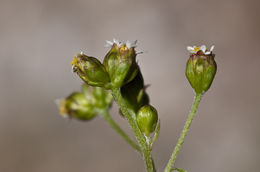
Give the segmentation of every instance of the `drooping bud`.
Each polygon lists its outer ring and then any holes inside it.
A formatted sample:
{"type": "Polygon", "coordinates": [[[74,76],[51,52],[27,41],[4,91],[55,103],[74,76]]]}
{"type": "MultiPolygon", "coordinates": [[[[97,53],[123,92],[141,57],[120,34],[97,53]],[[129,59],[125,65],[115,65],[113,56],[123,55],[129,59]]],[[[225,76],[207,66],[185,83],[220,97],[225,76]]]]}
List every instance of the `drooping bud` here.
{"type": "Polygon", "coordinates": [[[153,132],[154,132],[157,124],[158,118],[157,110],[153,107],[150,105],[145,105],[138,110],[136,118],[138,126],[141,131],[142,132],[147,136],[151,135],[149,134],[153,132]]]}
{"type": "Polygon", "coordinates": [[[79,92],[75,92],[68,96],[67,98],[60,101],[60,112],[63,116],[67,116],[71,118],[75,118],[81,120],[88,120],[93,118],[96,114],[95,110],[94,112],[94,107],[88,99],[86,99],[85,95],[79,92]]]}
{"type": "Polygon", "coordinates": [[[124,44],[122,44],[116,40],[114,40],[114,43],[107,41],[112,44],[112,46],[110,50],[105,57],[103,63],[107,72],[109,73],[110,78],[111,82],[114,87],[120,87],[128,83],[133,80],[136,75],[138,71],[138,67],[136,61],[135,43],[133,44],[132,44],[128,42],[124,44]]]}
{"type": "Polygon", "coordinates": [[[64,99],[59,102],[60,112],[63,116],[67,116],[73,118],[75,118],[81,120],[88,120],[93,118],[97,113],[99,109],[103,109],[111,106],[113,99],[111,93],[104,89],[105,88],[97,87],[93,87],[86,84],[85,83],[82,87],[82,92],[75,92],[71,94],[71,95],[64,99]]]}
{"type": "Polygon", "coordinates": [[[110,82],[109,76],[105,69],[105,68],[101,62],[97,59],[93,57],[86,56],[85,54],[81,53],[75,57],[71,63],[73,66],[74,73],[75,71],[83,81],[89,85],[93,86],[106,87],[109,85],[109,80],[110,82]]]}
{"type": "Polygon", "coordinates": [[[209,51],[208,50],[205,45],[200,46],[202,47],[187,47],[187,48],[191,53],[189,60],[187,61],[186,68],[186,76],[193,89],[194,89],[197,94],[202,94],[207,91],[210,87],[212,83],[216,73],[217,67],[216,63],[214,59],[215,55],[211,53],[213,52],[214,47],[213,45],[209,51]]]}
{"type": "Polygon", "coordinates": [[[143,106],[147,104],[149,104],[149,97],[145,90],[146,89],[141,71],[140,72],[140,68],[139,71],[135,78],[132,81],[125,85],[121,87],[121,93],[124,98],[128,104],[128,107],[130,107],[136,112],[143,106]]]}

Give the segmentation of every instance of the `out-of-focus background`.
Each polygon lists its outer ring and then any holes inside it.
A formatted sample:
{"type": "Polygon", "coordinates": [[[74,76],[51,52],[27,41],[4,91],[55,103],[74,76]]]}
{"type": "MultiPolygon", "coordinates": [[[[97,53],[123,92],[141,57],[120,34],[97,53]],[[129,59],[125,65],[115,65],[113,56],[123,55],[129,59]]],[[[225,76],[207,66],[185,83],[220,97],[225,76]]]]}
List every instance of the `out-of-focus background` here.
{"type": "MultiPolygon", "coordinates": [[[[184,75],[185,65],[189,54],[186,50],[186,46],[206,44],[208,46],[214,45],[218,70],[212,86],[203,99],[176,163],[176,167],[185,169],[191,172],[232,172],[259,171],[260,153],[260,90],[260,81],[259,76],[260,68],[259,45],[260,39],[259,0],[161,0],[102,0],[0,0],[0,172],[55,172],[59,171],[68,172],[99,172],[103,171],[114,172],[138,172],[145,171],[142,158],[115,133],[104,120],[98,117],[91,121],[85,123],[74,120],[66,120],[60,116],[54,100],[68,95],[73,91],[80,89],[81,81],[71,70],[70,62],[73,56],[81,51],[98,58],[102,60],[108,49],[104,48],[105,40],[111,40],[115,38],[122,40],[138,40],[137,51],[144,51],[138,58],[146,83],[151,85],[148,90],[151,98],[151,104],[157,108],[161,122],[161,131],[159,139],[155,145],[153,154],[158,171],[162,171],[168,160],[183,126],[193,99],[193,92],[184,75]]],[[[128,133],[132,133],[126,122],[118,114],[118,107],[114,104],[111,112],[114,118],[128,133]]]]}

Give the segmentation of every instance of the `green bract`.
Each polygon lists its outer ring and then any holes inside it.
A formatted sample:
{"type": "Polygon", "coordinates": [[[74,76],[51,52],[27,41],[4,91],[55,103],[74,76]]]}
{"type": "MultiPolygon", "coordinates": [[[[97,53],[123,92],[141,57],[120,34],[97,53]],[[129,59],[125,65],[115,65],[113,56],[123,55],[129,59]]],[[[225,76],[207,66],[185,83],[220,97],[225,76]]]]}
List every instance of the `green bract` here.
{"type": "Polygon", "coordinates": [[[96,58],[87,56],[83,54],[78,54],[77,57],[74,58],[72,62],[74,72],[76,72],[83,81],[92,86],[107,87],[110,81],[109,76],[105,69],[105,68],[101,62],[97,59],[96,58]]]}
{"type": "Polygon", "coordinates": [[[154,132],[157,124],[158,118],[157,110],[153,107],[150,105],[145,105],[138,110],[136,118],[137,122],[137,124],[140,130],[147,136],[151,135],[149,134],[153,132],[154,132]]]}
{"type": "Polygon", "coordinates": [[[110,50],[105,57],[103,63],[107,72],[108,72],[111,82],[112,86],[115,87],[120,87],[128,83],[134,79],[138,72],[138,67],[136,61],[136,53],[134,49],[134,47],[129,47],[125,44],[121,46],[120,44],[116,44],[114,43],[111,48],[110,50]]]}
{"type": "Polygon", "coordinates": [[[217,67],[216,63],[214,59],[214,54],[210,54],[206,55],[201,51],[199,51],[195,54],[191,54],[189,60],[187,61],[186,68],[186,76],[189,82],[197,94],[201,94],[207,91],[210,87],[212,83],[216,73],[217,67]]]}

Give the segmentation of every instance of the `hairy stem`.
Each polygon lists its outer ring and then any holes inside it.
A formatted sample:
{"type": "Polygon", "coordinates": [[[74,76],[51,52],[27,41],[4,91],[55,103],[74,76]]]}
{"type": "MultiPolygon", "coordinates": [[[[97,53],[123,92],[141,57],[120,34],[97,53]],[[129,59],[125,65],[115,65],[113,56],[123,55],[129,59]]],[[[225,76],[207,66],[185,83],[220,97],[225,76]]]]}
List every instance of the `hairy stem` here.
{"type": "Polygon", "coordinates": [[[118,125],[112,118],[110,114],[109,115],[109,111],[107,107],[106,109],[104,109],[100,110],[100,114],[107,122],[118,134],[120,134],[123,139],[136,150],[141,153],[140,147],[130,138],[129,137],[118,125]]]}
{"type": "Polygon", "coordinates": [[[137,123],[136,122],[136,115],[134,111],[130,108],[127,105],[127,104],[121,94],[120,89],[121,88],[112,88],[112,93],[116,101],[120,107],[122,112],[132,128],[132,129],[134,132],[139,144],[145,161],[146,167],[147,172],[155,172],[155,168],[154,167],[152,158],[150,150],[148,146],[147,145],[146,140],[144,136],[138,127],[137,123]]]}
{"type": "Polygon", "coordinates": [[[164,168],[164,172],[170,172],[174,166],[175,161],[178,154],[184,141],[185,136],[186,136],[191,124],[197,109],[199,104],[202,97],[202,94],[196,94],[195,97],[190,113],[184,127],[176,145],[169,161],[165,169],[164,168]]]}

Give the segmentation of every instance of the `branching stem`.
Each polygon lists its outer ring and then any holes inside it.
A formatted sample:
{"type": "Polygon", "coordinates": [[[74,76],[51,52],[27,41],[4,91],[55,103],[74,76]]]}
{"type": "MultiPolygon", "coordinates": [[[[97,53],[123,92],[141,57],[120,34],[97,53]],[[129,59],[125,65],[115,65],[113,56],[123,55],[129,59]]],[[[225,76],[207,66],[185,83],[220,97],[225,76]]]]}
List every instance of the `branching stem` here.
{"type": "Polygon", "coordinates": [[[136,122],[136,115],[134,111],[129,107],[128,108],[127,104],[121,94],[120,89],[121,88],[112,88],[112,93],[114,97],[114,98],[120,107],[122,112],[132,128],[132,129],[134,132],[137,140],[139,144],[145,161],[146,167],[147,172],[155,172],[155,170],[151,154],[149,147],[147,145],[145,137],[141,131],[140,130],[136,122]]]}
{"type": "Polygon", "coordinates": [[[141,150],[139,146],[124,132],[112,118],[110,114],[109,113],[109,108],[107,108],[100,110],[100,114],[107,122],[117,133],[121,135],[124,140],[136,150],[141,153],[141,150]]]}

